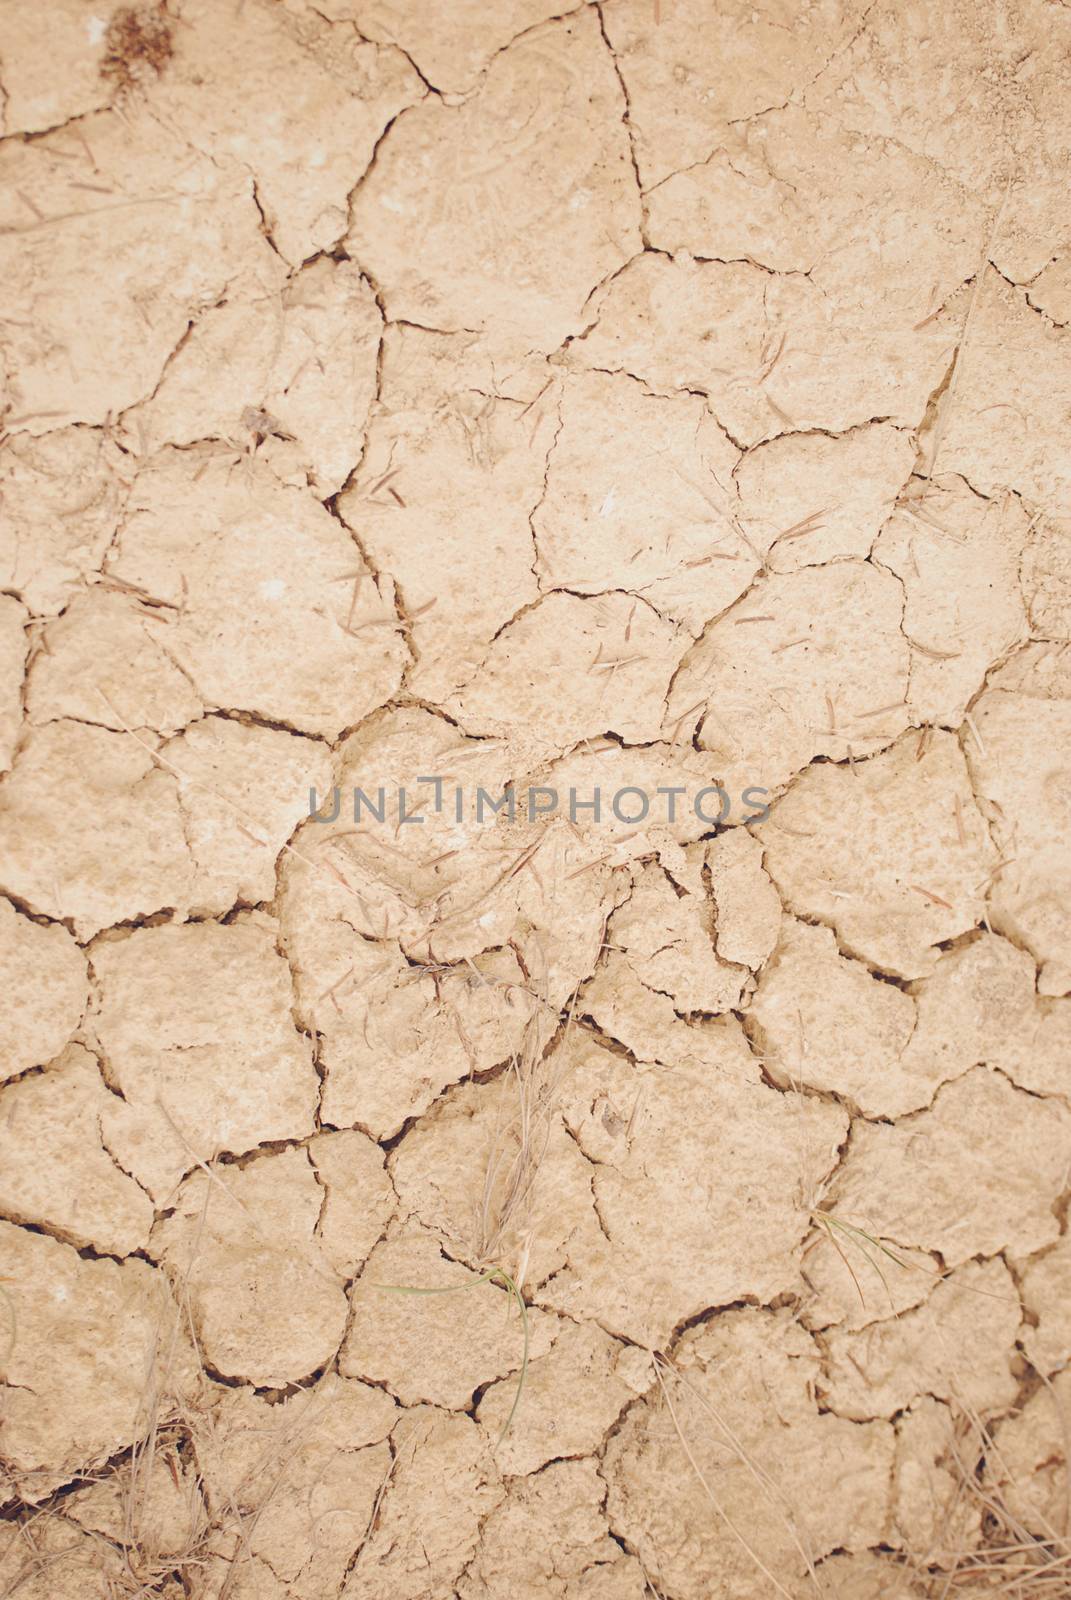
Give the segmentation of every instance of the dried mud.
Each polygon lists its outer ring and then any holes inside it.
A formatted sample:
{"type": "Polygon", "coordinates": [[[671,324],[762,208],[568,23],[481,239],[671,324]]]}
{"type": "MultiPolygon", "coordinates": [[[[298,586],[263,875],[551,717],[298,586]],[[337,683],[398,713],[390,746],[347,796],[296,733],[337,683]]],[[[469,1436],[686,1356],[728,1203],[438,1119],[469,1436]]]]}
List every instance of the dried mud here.
{"type": "Polygon", "coordinates": [[[162,0],[0,0],[0,350],[4,379],[0,469],[0,1595],[178,1600],[931,1600],[1071,1596],[1071,211],[1071,11],[1064,0],[587,0],[162,0]],[[685,803],[628,821],[607,800],[720,787],[729,799],[719,821],[685,803]],[[473,816],[474,793],[556,789],[559,813],[473,816]],[[353,789],[405,788],[415,825],[353,817],[353,789]],[[432,773],[468,795],[459,813],[433,792],[432,773]],[[308,812],[338,788],[333,821],[308,812]]]}

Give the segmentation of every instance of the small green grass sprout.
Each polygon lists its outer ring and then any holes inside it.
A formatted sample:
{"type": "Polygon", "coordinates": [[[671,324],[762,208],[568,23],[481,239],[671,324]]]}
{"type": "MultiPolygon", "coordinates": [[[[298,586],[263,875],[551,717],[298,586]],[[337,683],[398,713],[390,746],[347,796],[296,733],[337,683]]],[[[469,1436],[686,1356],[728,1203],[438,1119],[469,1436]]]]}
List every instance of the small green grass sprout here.
{"type": "Polygon", "coordinates": [[[465,1283],[440,1287],[428,1287],[386,1284],[374,1284],[370,1286],[386,1292],[418,1296],[447,1294],[464,1292],[485,1283],[494,1283],[504,1288],[518,1306],[522,1322],[523,1340],[522,1358],[513,1403],[495,1443],[496,1450],[508,1435],[518,1409],[526,1378],[529,1358],[530,1336],[526,1303],[514,1279],[502,1268],[494,1266],[465,1283]]]}

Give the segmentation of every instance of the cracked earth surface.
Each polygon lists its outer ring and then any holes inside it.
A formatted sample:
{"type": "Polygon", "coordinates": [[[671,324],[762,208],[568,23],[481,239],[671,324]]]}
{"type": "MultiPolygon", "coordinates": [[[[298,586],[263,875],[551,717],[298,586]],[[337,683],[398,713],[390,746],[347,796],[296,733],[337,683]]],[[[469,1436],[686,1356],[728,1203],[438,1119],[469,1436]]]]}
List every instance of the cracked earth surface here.
{"type": "Polygon", "coordinates": [[[209,1600],[805,1600],[904,1600],[997,1593],[998,1502],[1052,1569],[1013,1572],[1023,1597],[1071,1595],[1071,799],[1071,12],[1062,0],[500,0],[180,0],[132,9],[104,0],[0,0],[0,358],[5,373],[0,464],[0,1374],[0,1595],[209,1600]],[[429,773],[467,786],[729,791],[727,818],[464,815],[434,805],[429,773]],[[348,796],[385,781],[406,787],[420,826],[355,824],[348,796]],[[347,799],[333,822],[307,812],[336,786],[347,799]],[[749,784],[769,792],[765,819],[739,803],[749,784]]]}

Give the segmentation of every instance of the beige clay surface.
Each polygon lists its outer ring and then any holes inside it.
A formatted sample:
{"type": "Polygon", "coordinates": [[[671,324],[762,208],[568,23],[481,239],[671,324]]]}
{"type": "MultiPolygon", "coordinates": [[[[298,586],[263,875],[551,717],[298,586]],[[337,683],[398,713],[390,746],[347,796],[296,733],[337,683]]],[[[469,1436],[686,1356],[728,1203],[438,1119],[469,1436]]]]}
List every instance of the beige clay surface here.
{"type": "Polygon", "coordinates": [[[1071,7],[1055,0],[0,0],[0,1598],[93,1600],[1068,1600],[1071,1572],[1071,7]]]}

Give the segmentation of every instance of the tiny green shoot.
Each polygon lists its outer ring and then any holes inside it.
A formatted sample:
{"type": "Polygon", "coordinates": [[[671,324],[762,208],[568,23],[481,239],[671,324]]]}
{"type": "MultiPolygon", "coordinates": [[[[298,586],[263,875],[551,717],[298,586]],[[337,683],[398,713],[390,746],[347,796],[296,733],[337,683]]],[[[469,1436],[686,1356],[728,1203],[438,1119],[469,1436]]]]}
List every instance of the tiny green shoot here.
{"type": "Polygon", "coordinates": [[[518,1306],[522,1322],[523,1338],[522,1359],[512,1406],[495,1443],[496,1450],[509,1433],[517,1411],[526,1379],[529,1358],[530,1336],[526,1302],[513,1278],[501,1268],[494,1266],[465,1283],[440,1287],[427,1287],[386,1284],[373,1284],[369,1286],[388,1292],[409,1295],[437,1295],[463,1292],[485,1283],[495,1283],[504,1288],[518,1306]]]}
{"type": "MultiPolygon", "coordinates": [[[[872,1252],[878,1252],[903,1270],[920,1272],[941,1282],[952,1276],[955,1268],[935,1269],[931,1271],[920,1263],[903,1259],[880,1238],[824,1210],[811,1211],[812,1220],[822,1225],[851,1278],[864,1309],[866,1304],[862,1288],[850,1261],[837,1236],[838,1231],[846,1243],[854,1244],[881,1280],[894,1313],[898,1315],[888,1281],[880,1263],[872,1252]]],[[[959,1284],[963,1291],[1012,1304],[1018,1304],[1017,1296],[1006,1295],[974,1285],[959,1284]]]]}
{"type": "Polygon", "coordinates": [[[910,1264],[906,1262],[877,1237],[825,1211],[817,1210],[811,1214],[825,1229],[834,1247],[844,1264],[858,1293],[861,1304],[865,1307],[865,1297],[857,1276],[836,1235],[837,1231],[857,1247],[877,1274],[889,1299],[890,1306],[895,1310],[895,1303],[884,1271],[868,1246],[884,1255],[898,1266],[906,1270],[910,1264]]]}

